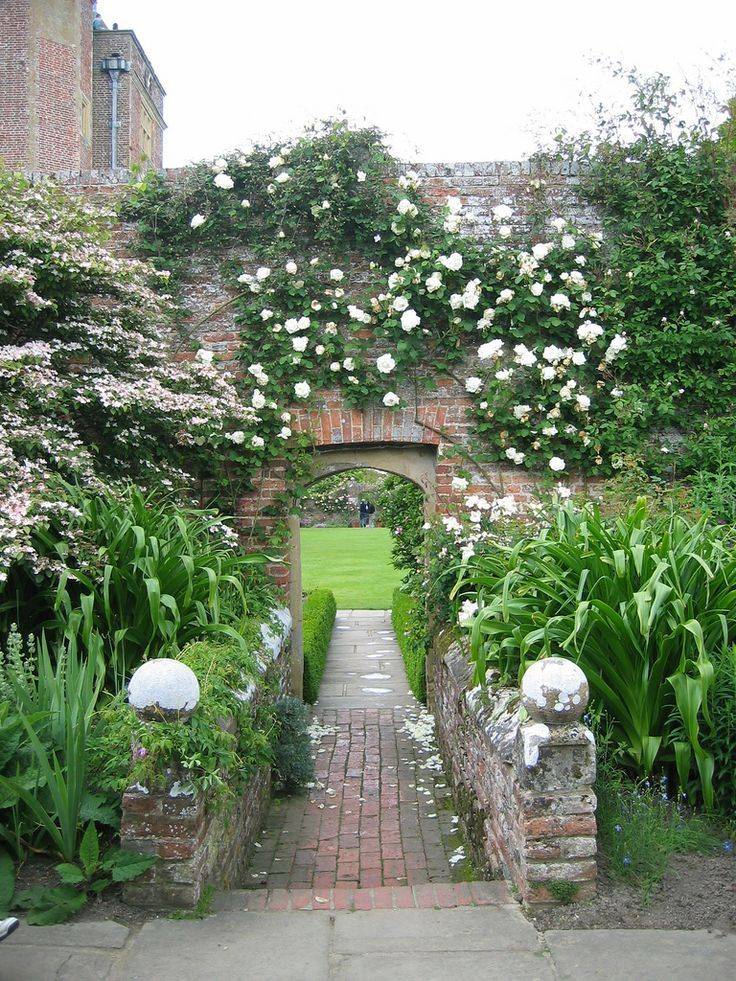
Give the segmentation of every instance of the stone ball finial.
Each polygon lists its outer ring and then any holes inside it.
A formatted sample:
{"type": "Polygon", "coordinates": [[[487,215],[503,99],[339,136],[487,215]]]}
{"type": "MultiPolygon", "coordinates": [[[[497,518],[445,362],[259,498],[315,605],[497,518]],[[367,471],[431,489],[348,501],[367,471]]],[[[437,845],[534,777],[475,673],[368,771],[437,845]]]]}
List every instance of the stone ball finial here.
{"type": "Polygon", "coordinates": [[[522,704],[533,721],[557,724],[575,721],[581,717],[588,703],[589,693],[588,681],[580,667],[570,660],[559,657],[551,657],[538,660],[527,668],[521,683],[522,704]]]}
{"type": "Polygon", "coordinates": [[[174,721],[187,719],[193,714],[199,702],[200,696],[200,689],[197,677],[188,666],[177,660],[169,658],[154,658],[142,664],[133,674],[128,685],[128,701],[140,718],[145,720],[174,721]]]}

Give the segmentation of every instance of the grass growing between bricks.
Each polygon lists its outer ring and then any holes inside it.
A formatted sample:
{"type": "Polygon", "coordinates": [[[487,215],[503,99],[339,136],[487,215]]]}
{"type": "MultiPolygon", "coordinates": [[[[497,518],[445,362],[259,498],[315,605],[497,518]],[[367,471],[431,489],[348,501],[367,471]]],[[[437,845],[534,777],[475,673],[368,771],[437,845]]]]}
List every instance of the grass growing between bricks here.
{"type": "Polygon", "coordinates": [[[304,690],[304,700],[313,704],[318,698],[320,685],[324,670],[337,609],[335,597],[331,590],[322,588],[309,593],[303,607],[304,690]]]}
{"type": "Polygon", "coordinates": [[[397,588],[393,593],[392,614],[392,621],[406,669],[407,677],[412,692],[419,701],[426,701],[425,663],[428,641],[425,615],[417,599],[397,588]]]}
{"type": "Polygon", "coordinates": [[[301,533],[302,580],[306,592],[318,588],[329,588],[334,594],[338,609],[390,609],[394,589],[399,586],[403,575],[391,565],[391,535],[387,528],[302,528],[301,533]]]}

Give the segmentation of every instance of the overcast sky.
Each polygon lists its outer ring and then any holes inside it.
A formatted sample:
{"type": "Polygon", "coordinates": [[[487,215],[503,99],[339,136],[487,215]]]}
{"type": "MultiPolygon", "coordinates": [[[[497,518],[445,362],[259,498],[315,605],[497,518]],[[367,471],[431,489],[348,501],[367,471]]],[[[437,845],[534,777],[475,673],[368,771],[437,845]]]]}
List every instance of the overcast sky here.
{"type": "Polygon", "coordinates": [[[99,0],[98,7],[106,22],[135,30],[166,90],[165,165],[175,166],[248,144],[266,136],[292,134],[309,121],[345,111],[351,119],[368,121],[387,131],[393,151],[411,160],[488,160],[521,158],[536,147],[536,133],[560,122],[584,124],[584,92],[611,95],[610,83],[587,59],[597,56],[620,59],[645,69],[691,76],[718,54],[734,55],[736,6],[731,0],[601,0],[542,2],[538,0],[453,0],[439,4],[432,0],[234,0],[205,4],[198,0],[99,0]]]}

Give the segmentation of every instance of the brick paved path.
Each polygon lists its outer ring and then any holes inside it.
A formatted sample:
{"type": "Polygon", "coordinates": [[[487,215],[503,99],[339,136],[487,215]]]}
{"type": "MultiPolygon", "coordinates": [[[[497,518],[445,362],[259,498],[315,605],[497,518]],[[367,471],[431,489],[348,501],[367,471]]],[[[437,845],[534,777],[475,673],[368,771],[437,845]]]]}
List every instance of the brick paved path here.
{"type": "MultiPolygon", "coordinates": [[[[409,691],[388,611],[339,611],[318,703],[315,707],[315,783],[310,793],[274,801],[266,825],[242,885],[301,891],[297,896],[279,898],[275,908],[300,908],[319,890],[321,899],[340,909],[341,896],[334,897],[330,890],[356,889],[369,908],[377,902],[372,887],[395,887],[378,900],[386,905],[438,905],[438,894],[433,889],[406,889],[430,883],[450,883],[463,862],[449,863],[460,845],[449,793],[432,737],[432,719],[409,691]]],[[[466,883],[456,891],[450,890],[443,905],[472,902],[466,883]]],[[[267,897],[253,897],[253,905],[262,909],[267,897]]]]}

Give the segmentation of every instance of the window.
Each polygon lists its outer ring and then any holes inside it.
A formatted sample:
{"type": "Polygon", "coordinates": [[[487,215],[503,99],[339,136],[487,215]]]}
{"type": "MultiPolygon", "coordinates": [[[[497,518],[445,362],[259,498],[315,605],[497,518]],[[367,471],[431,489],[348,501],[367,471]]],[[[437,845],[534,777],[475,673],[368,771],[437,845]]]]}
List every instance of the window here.
{"type": "Polygon", "coordinates": [[[89,99],[82,93],[81,100],[81,133],[83,141],[88,145],[91,143],[92,134],[91,125],[91,105],[89,99]]]}
{"type": "Polygon", "coordinates": [[[147,111],[145,107],[141,106],[141,135],[140,139],[141,157],[143,160],[152,161],[154,153],[155,122],[153,116],[147,111]]]}

